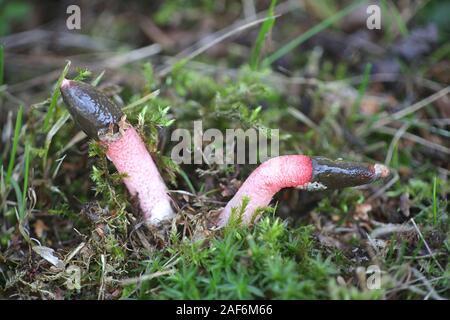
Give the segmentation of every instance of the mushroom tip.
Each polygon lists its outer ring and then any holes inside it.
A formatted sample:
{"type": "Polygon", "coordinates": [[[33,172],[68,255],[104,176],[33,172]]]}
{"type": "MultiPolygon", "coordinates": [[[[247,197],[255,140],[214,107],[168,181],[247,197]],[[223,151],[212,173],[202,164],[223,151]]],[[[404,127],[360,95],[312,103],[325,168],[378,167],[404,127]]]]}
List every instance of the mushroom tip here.
{"type": "Polygon", "coordinates": [[[348,187],[352,187],[371,183],[385,178],[390,175],[390,170],[385,166],[381,164],[369,164],[353,162],[349,162],[342,160],[333,161],[322,157],[313,157],[313,177],[312,182],[316,182],[320,183],[326,187],[334,189],[348,187]]]}
{"type": "Polygon", "coordinates": [[[390,170],[387,166],[380,164],[375,164],[374,167],[375,174],[375,178],[385,178],[389,176],[390,174],[390,170]]]}
{"type": "Polygon", "coordinates": [[[61,89],[64,89],[70,87],[72,81],[64,78],[61,84],[61,89]]]}

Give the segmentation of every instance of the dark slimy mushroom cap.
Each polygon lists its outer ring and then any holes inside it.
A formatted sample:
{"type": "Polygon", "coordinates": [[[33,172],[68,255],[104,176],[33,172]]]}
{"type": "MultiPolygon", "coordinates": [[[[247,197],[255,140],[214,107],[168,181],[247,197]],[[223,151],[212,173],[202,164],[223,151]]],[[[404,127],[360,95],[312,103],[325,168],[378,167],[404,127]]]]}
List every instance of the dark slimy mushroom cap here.
{"type": "Polygon", "coordinates": [[[99,134],[105,134],[111,126],[114,128],[122,118],[123,114],[120,108],[110,99],[103,93],[91,85],[77,81],[64,79],[60,88],[63,99],[71,115],[76,123],[90,138],[99,139],[99,134]]]}
{"type": "Polygon", "coordinates": [[[332,160],[322,157],[312,157],[312,165],[313,169],[312,182],[322,185],[324,189],[335,189],[362,185],[370,183],[380,179],[386,178],[390,174],[389,170],[386,166],[379,164],[368,164],[339,160],[332,160]]]}

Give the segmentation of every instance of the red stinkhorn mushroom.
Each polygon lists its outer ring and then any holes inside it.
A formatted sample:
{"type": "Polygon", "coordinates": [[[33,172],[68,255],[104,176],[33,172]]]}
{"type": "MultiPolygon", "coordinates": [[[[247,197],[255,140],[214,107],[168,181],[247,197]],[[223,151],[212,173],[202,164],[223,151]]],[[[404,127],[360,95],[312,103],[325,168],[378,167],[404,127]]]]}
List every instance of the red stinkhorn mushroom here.
{"type": "MultiPolygon", "coordinates": [[[[138,197],[141,208],[148,224],[155,224],[174,216],[166,186],[144,144],[136,130],[128,123],[120,109],[102,93],[91,86],[81,82],[64,80],[61,86],[62,96],[72,116],[77,124],[89,137],[100,140],[107,148],[107,156],[114,164],[118,171],[127,175],[124,182],[132,195],[138,197]]],[[[349,162],[339,160],[335,161],[320,157],[311,157],[300,155],[274,157],[260,165],[248,178],[220,214],[218,221],[218,226],[223,226],[229,222],[233,207],[238,209],[243,203],[243,199],[247,196],[248,202],[243,210],[243,221],[248,224],[257,209],[268,206],[274,195],[283,188],[292,187],[302,188],[308,190],[321,190],[331,188],[341,188],[366,184],[385,177],[389,176],[389,168],[379,164],[372,165],[349,162]]]]}
{"type": "Polygon", "coordinates": [[[155,164],[138,133],[126,120],[120,108],[116,105],[104,94],[90,85],[81,82],[64,79],[61,88],[62,97],[76,123],[89,137],[101,141],[107,148],[106,155],[113,163],[119,172],[125,174],[124,182],[131,195],[137,197],[145,219],[148,224],[155,225],[174,216],[167,188],[155,164]]]}
{"type": "Polygon", "coordinates": [[[252,220],[253,215],[258,208],[267,207],[275,194],[283,188],[294,187],[310,190],[322,190],[332,188],[333,189],[366,184],[385,177],[389,176],[389,169],[383,165],[379,164],[372,165],[349,162],[340,160],[334,161],[320,157],[310,157],[302,155],[289,155],[285,156],[281,156],[270,159],[262,164],[254,171],[253,171],[219,215],[219,219],[218,226],[222,227],[227,224],[230,218],[233,208],[240,209],[236,212],[242,213],[242,221],[247,224],[252,220]],[[245,196],[248,200],[245,207],[241,208],[245,196]]]}

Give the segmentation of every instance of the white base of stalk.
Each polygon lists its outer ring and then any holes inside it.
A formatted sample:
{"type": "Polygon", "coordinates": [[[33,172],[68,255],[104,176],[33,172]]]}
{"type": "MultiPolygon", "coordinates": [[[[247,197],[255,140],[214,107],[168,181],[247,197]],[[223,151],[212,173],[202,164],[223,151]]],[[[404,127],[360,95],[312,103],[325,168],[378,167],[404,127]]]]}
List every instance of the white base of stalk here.
{"type": "Polygon", "coordinates": [[[174,218],[175,214],[169,202],[165,201],[158,202],[160,203],[155,204],[151,212],[151,215],[146,220],[147,225],[152,225],[156,226],[163,222],[174,218]]]}

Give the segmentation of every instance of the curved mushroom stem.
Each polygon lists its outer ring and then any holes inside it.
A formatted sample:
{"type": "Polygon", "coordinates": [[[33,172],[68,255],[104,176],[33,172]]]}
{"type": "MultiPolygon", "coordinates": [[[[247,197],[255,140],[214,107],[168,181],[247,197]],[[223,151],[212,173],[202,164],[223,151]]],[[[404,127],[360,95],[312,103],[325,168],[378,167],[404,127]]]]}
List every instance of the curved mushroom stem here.
{"type": "Polygon", "coordinates": [[[91,138],[101,141],[107,148],[106,155],[114,164],[120,173],[127,174],[123,181],[132,196],[137,196],[146,221],[150,225],[154,225],[175,216],[171,206],[167,188],[155,164],[139,134],[126,120],[122,112],[106,95],[89,85],[81,82],[66,79],[62,82],[61,89],[62,97],[77,125],[91,138]]]}
{"type": "Polygon", "coordinates": [[[137,196],[142,210],[147,223],[151,225],[156,225],[163,221],[174,217],[174,213],[171,206],[167,188],[152,158],[148,152],[146,147],[138,133],[131,125],[123,131],[120,138],[111,142],[106,142],[108,147],[106,154],[108,159],[112,161],[119,172],[127,174],[123,180],[129,191],[132,196],[137,196]]]}
{"type": "Polygon", "coordinates": [[[241,209],[243,222],[247,224],[250,223],[255,212],[259,208],[267,207],[275,194],[283,188],[294,187],[311,191],[329,189],[334,189],[367,184],[386,177],[390,174],[388,168],[380,164],[364,164],[339,160],[334,161],[321,157],[311,157],[300,155],[289,155],[272,158],[263,163],[254,171],[249,176],[232,199],[228,203],[219,215],[219,219],[217,225],[221,227],[225,226],[229,221],[233,208],[241,209]],[[241,208],[244,198],[249,199],[245,208],[241,208]]]}

